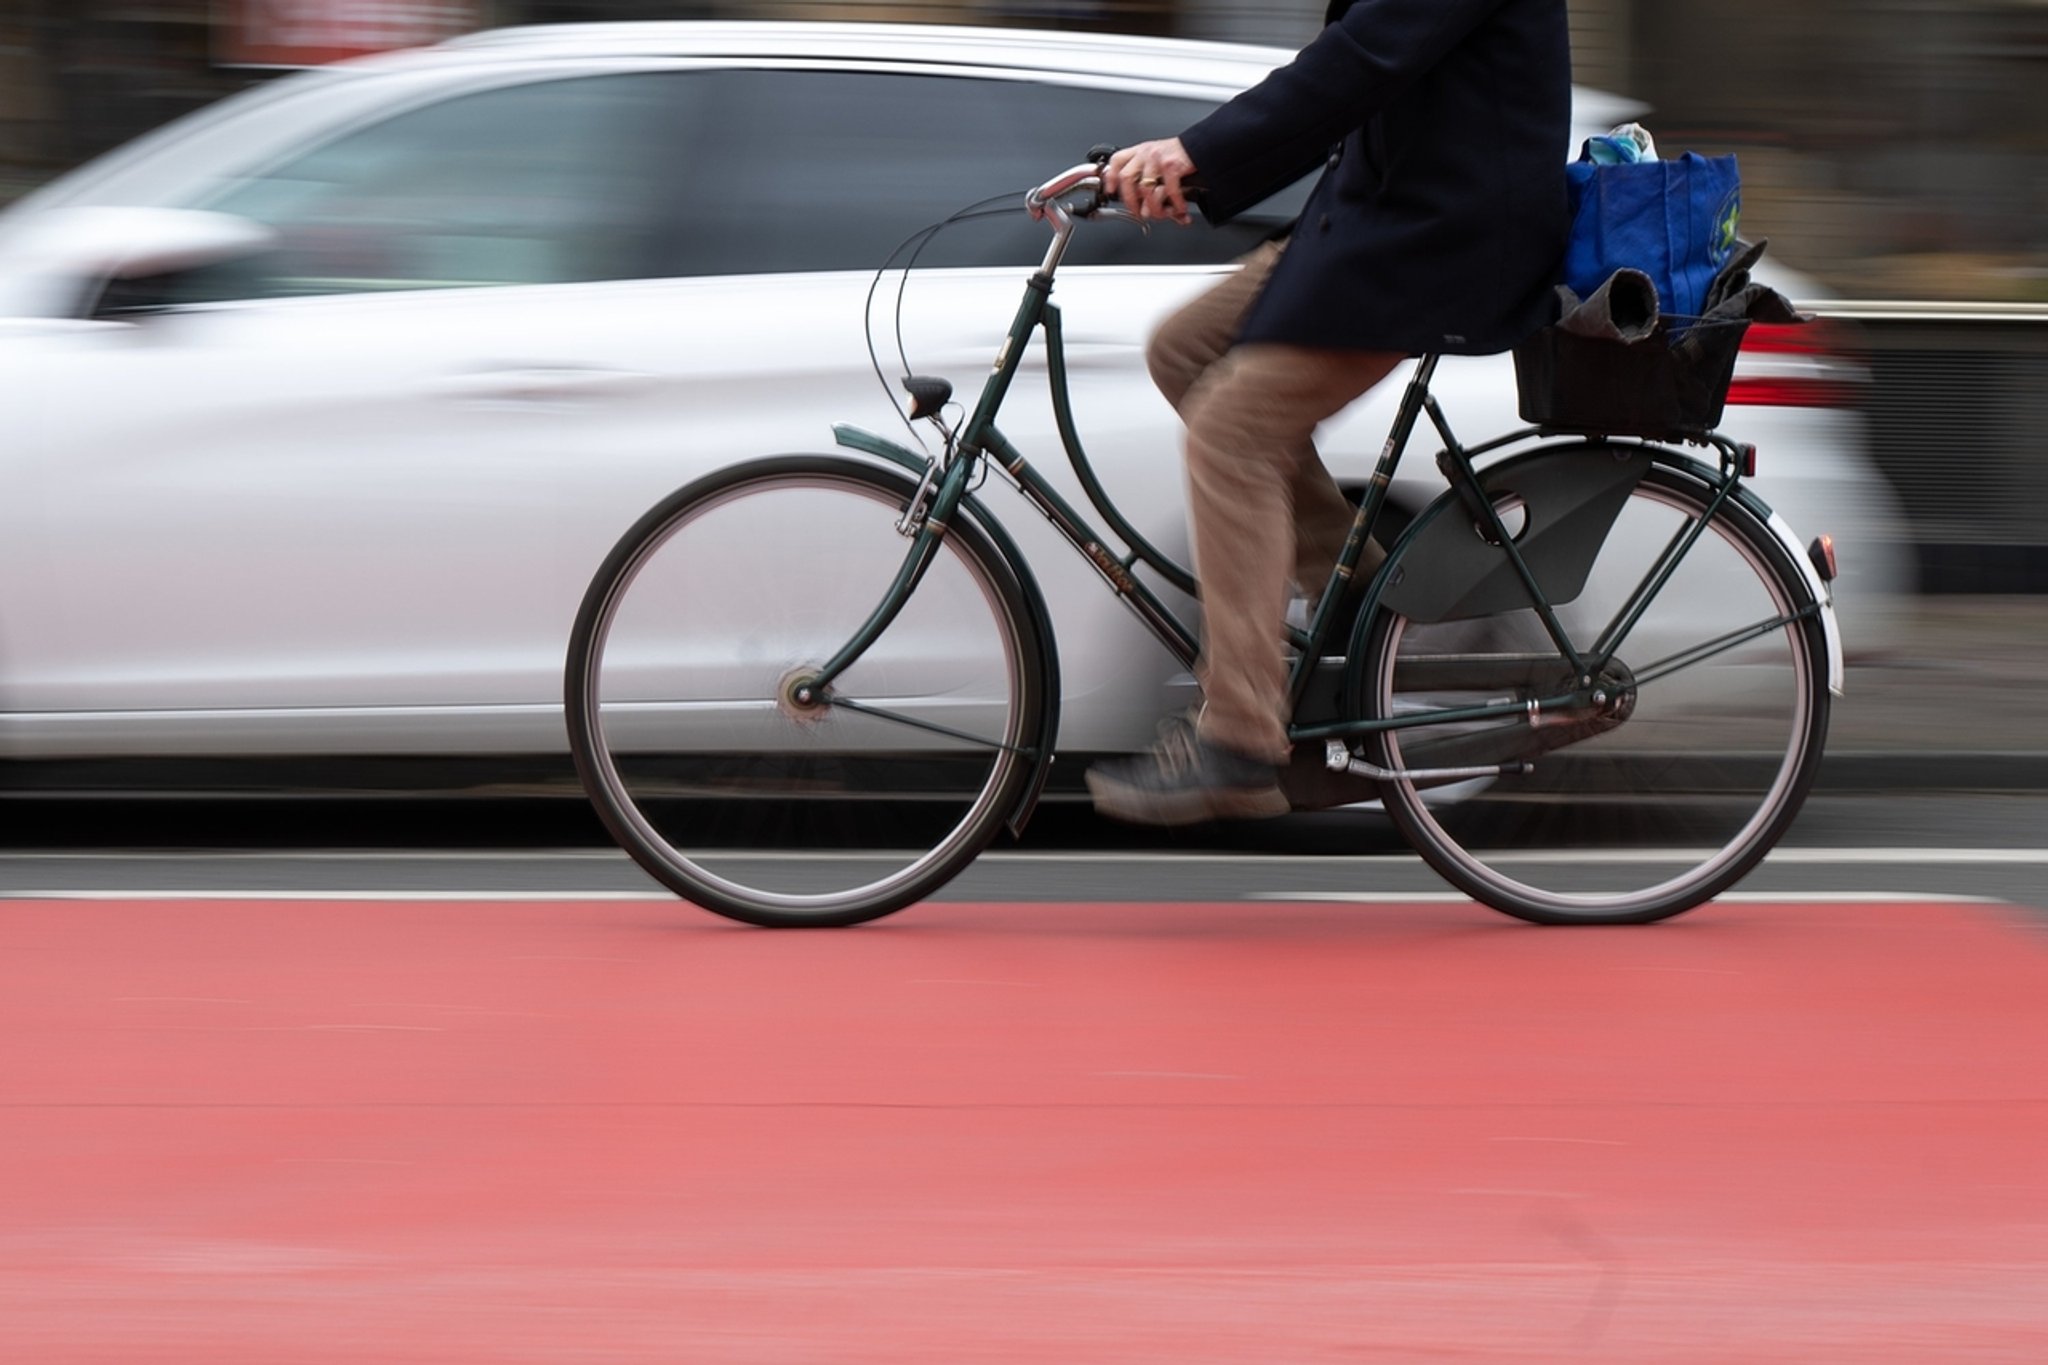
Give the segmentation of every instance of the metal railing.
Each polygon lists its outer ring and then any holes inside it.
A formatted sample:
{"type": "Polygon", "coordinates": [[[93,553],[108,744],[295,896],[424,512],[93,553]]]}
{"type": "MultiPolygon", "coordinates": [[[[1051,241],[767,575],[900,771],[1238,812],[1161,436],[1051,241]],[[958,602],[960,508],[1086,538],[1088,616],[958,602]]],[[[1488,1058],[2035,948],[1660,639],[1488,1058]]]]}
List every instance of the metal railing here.
{"type": "Polygon", "coordinates": [[[1919,556],[1923,592],[2048,593],[2048,305],[1843,299],[1815,305],[1824,316],[1851,325],[1851,342],[1870,371],[1865,403],[1874,460],[1905,500],[1910,520],[1904,534],[1919,556]]]}

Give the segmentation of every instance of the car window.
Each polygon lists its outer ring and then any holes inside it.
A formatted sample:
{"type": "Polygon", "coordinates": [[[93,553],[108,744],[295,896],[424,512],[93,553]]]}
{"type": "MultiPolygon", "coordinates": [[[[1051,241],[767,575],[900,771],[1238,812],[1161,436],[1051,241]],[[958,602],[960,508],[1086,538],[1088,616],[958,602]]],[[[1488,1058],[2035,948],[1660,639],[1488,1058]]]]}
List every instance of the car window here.
{"type": "MultiPolygon", "coordinates": [[[[951,227],[925,247],[919,265],[1031,266],[1043,257],[1047,230],[1022,214],[1021,192],[1105,144],[1175,133],[1215,107],[1210,101],[1014,80],[869,71],[718,69],[557,78],[448,98],[337,137],[210,197],[201,206],[250,218],[276,230],[278,247],[259,256],[151,284],[144,305],[364,292],[700,275],[876,269],[906,237],[981,198],[1001,197],[997,215],[951,227]]],[[[1076,235],[1070,264],[1204,264],[1231,261],[1293,219],[1307,193],[1301,184],[1225,228],[1139,229],[1115,222],[1076,235]]]]}
{"type": "Polygon", "coordinates": [[[251,260],[194,273],[179,292],[185,297],[241,298],[633,278],[662,273],[664,249],[655,210],[659,188],[650,164],[666,123],[671,78],[656,72],[543,81],[454,97],[339,137],[215,197],[204,206],[252,219],[277,230],[278,247],[251,260]]]}
{"type": "MultiPolygon", "coordinates": [[[[1215,107],[1207,101],[1016,80],[902,73],[762,69],[697,72],[691,108],[705,112],[704,131],[691,141],[689,187],[676,201],[676,274],[703,274],[874,269],[909,235],[984,197],[1004,196],[998,216],[950,227],[926,248],[919,265],[1033,265],[1043,257],[1048,231],[1020,211],[1023,191],[1084,158],[1091,146],[1173,135],[1215,107]]],[[[1078,234],[1067,261],[1074,264],[1222,263],[1241,255],[1294,217],[1307,194],[1300,184],[1229,227],[1156,228],[1148,236],[1129,223],[1106,223],[1078,234]]]]}

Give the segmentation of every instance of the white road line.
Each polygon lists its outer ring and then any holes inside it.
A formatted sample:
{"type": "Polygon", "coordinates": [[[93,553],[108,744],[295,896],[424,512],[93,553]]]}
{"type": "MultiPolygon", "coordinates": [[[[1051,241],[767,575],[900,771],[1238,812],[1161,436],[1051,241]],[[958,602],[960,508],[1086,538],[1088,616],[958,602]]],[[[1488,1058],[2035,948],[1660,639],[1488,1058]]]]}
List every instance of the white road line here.
{"type": "Polygon", "coordinates": [[[1312,903],[1327,902],[1366,904],[1471,904],[1471,898],[1456,892],[1423,892],[1405,893],[1386,891],[1330,891],[1326,892],[1253,892],[1245,894],[1244,899],[1259,901],[1312,903]]]}
{"type": "Polygon", "coordinates": [[[460,850],[369,849],[311,850],[108,850],[104,851],[28,850],[0,853],[0,867],[12,862],[143,862],[172,861],[249,862],[351,862],[368,861],[402,863],[565,861],[626,861],[626,854],[620,849],[554,849],[460,850]]]}
{"type": "Polygon", "coordinates": [[[1766,863],[1821,864],[1842,862],[1895,865],[1920,864],[1960,865],[1965,864],[2048,865],[2048,848],[1924,849],[1886,847],[1855,849],[1780,849],[1767,856],[1766,863]]]}
{"type": "MultiPolygon", "coordinates": [[[[2010,903],[1999,898],[1939,893],[1916,894],[1886,891],[1864,892],[1823,891],[1771,893],[1773,892],[1726,892],[1711,903],[1730,904],[1969,904],[1998,905],[2010,903]]],[[[1245,899],[1280,902],[1333,902],[1368,904],[1469,903],[1469,898],[1457,893],[1333,892],[1269,892],[1247,893],[1245,899]]]]}
{"type": "MultiPolygon", "coordinates": [[[[1974,849],[1873,847],[1861,848],[1793,848],[1776,849],[1765,858],[1765,865],[2048,865],[2048,848],[1998,848],[1974,849]]],[[[1501,861],[1559,865],[1590,863],[1621,865],[1644,863],[1678,863],[1702,861],[1707,851],[1667,850],[1616,850],[1590,856],[1566,851],[1529,851],[1503,855],[1501,861]]]]}
{"type": "MultiPolygon", "coordinates": [[[[566,889],[562,891],[274,889],[89,889],[35,889],[0,892],[0,901],[325,902],[434,903],[632,903],[688,907],[687,900],[661,893],[566,889]]],[[[1723,893],[1714,903],[1789,905],[1863,904],[1953,904],[2002,905],[2011,903],[2000,898],[1940,893],[1789,891],[1723,893]]],[[[1251,892],[1223,899],[1293,903],[1339,903],[1370,905],[1471,904],[1470,898],[1455,892],[1335,891],[1251,892]]]]}
{"type": "Polygon", "coordinates": [[[0,894],[0,900],[201,902],[206,901],[269,902],[623,902],[688,906],[681,898],[663,893],[577,890],[551,892],[467,890],[383,890],[295,889],[263,890],[122,889],[92,888],[8,891],[0,894]]]}
{"type": "Polygon", "coordinates": [[[2002,905],[2011,903],[2002,898],[1946,893],[1816,891],[1779,894],[1762,891],[1739,891],[1724,893],[1715,899],[1716,903],[1783,904],[1962,904],[2002,905]]]}
{"type": "MultiPolygon", "coordinates": [[[[0,853],[0,868],[12,863],[218,862],[357,863],[627,862],[623,851],[597,849],[531,850],[354,850],[214,851],[201,850],[77,852],[47,850],[0,853]]],[[[990,851],[976,861],[997,864],[1229,864],[1351,867],[1393,862],[1420,863],[1414,854],[1303,855],[1188,851],[1119,852],[1105,851],[990,851]]],[[[2048,865],[2048,848],[1907,848],[1887,847],[1779,848],[1765,862],[1789,865],[2048,865]]],[[[1664,849],[1591,850],[1530,850],[1485,853],[1489,860],[1552,865],[1621,865],[1696,863],[1710,855],[1708,850],[1664,849]]],[[[781,862],[857,862],[900,861],[908,855],[901,851],[800,852],[751,850],[715,854],[714,859],[764,859],[781,862]]]]}

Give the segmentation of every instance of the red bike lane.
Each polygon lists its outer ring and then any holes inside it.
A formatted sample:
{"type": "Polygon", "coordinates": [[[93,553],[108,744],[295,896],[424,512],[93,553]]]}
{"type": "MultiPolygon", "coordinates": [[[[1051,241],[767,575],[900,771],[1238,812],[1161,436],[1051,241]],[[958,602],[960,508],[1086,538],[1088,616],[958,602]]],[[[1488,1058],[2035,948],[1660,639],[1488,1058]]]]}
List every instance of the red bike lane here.
{"type": "Polygon", "coordinates": [[[292,901],[0,902],[0,1360],[34,1362],[1049,1361],[2038,1361],[2048,1356],[2048,944],[2040,918],[1985,904],[1723,905],[1648,928],[1545,930],[1458,905],[947,905],[850,931],[764,933],[662,903],[292,901]]]}

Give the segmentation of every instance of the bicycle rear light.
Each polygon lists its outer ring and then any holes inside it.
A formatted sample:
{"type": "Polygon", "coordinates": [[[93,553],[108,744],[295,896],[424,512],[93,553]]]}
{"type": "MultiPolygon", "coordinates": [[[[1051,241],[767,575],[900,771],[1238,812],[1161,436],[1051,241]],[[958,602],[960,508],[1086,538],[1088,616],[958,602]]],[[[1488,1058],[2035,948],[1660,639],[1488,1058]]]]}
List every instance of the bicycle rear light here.
{"type": "Polygon", "coordinates": [[[1727,401],[1731,404],[1811,408],[1835,408],[1855,405],[1861,375],[1841,354],[1839,330],[1825,323],[1803,324],[1753,324],[1746,333],[1727,401]]]}
{"type": "Polygon", "coordinates": [[[1808,548],[1809,557],[1824,582],[1832,582],[1836,579],[1838,571],[1834,541],[1831,535],[1821,534],[1812,541],[1808,548]]]}

